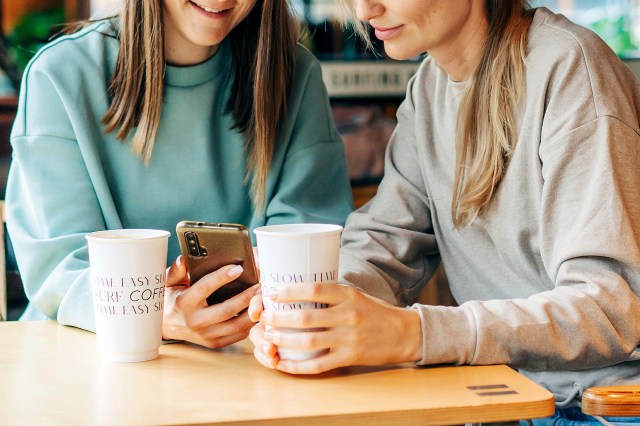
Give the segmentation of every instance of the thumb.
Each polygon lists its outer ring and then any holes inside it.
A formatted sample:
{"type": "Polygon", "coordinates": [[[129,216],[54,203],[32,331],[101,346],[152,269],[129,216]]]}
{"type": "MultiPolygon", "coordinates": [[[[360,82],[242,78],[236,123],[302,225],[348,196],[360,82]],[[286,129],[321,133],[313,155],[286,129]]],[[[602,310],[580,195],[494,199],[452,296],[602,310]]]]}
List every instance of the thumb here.
{"type": "Polygon", "coordinates": [[[189,283],[187,272],[183,257],[182,255],[179,255],[173,263],[167,270],[166,287],[170,287],[176,285],[183,285],[189,283]]]}
{"type": "Polygon", "coordinates": [[[252,297],[248,309],[250,319],[254,322],[258,322],[263,311],[264,310],[261,292],[252,297]]]}

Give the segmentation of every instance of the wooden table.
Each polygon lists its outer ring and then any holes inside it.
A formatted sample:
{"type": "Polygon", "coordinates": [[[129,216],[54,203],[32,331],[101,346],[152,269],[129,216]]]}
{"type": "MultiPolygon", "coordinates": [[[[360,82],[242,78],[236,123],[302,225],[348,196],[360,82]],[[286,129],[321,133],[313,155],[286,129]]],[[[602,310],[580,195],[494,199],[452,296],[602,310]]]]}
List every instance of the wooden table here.
{"type": "Polygon", "coordinates": [[[250,344],[246,341],[221,350],[210,350],[182,343],[163,345],[156,360],[139,363],[108,363],[100,360],[94,334],[48,321],[36,322],[0,322],[0,424],[84,424],[230,424],[275,425],[365,424],[369,425],[400,424],[451,424],[505,421],[548,416],[554,412],[553,395],[505,365],[418,368],[410,364],[381,367],[357,367],[340,369],[317,376],[294,376],[264,368],[255,361],[250,344]]]}

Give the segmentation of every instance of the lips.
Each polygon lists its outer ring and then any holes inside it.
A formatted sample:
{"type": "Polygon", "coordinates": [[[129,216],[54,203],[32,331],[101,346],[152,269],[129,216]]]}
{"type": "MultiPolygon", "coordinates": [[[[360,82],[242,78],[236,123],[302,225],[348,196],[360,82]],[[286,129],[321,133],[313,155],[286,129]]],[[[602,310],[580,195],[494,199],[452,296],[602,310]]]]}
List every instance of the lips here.
{"type": "Polygon", "coordinates": [[[375,30],[376,37],[382,41],[388,40],[392,38],[399,33],[399,32],[403,27],[403,25],[392,27],[383,27],[377,26],[372,24],[372,26],[375,30]]]}
{"type": "Polygon", "coordinates": [[[229,10],[230,9],[220,9],[212,8],[202,4],[192,1],[190,1],[192,4],[203,10],[208,13],[214,14],[218,14],[223,13],[229,10]]]}

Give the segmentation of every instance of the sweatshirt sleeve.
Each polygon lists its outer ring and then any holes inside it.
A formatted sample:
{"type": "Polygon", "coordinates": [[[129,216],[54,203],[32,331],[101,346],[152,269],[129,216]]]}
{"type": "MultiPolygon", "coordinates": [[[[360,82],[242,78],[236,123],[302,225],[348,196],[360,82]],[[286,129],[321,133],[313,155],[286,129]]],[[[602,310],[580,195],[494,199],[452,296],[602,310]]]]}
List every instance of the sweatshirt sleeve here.
{"type": "Polygon", "coordinates": [[[544,180],[541,232],[542,258],[555,288],[526,297],[500,300],[470,301],[456,307],[414,305],[420,314],[423,332],[423,364],[445,363],[482,364],[506,363],[514,367],[532,371],[559,370],[580,370],[604,367],[627,360],[640,341],[640,320],[637,313],[640,308],[640,255],[637,242],[640,237],[640,203],[638,159],[640,155],[640,137],[635,130],[611,117],[602,117],[556,139],[542,149],[544,180]]]}
{"type": "Polygon", "coordinates": [[[274,224],[308,222],[344,224],[347,216],[353,209],[353,201],[347,169],[344,145],[334,126],[330,104],[318,61],[308,51],[298,48],[298,70],[294,87],[287,106],[288,112],[288,120],[285,124],[286,130],[281,131],[281,138],[288,139],[287,148],[276,154],[273,161],[269,179],[268,203],[266,207],[266,224],[274,224]]]}
{"type": "Polygon", "coordinates": [[[419,164],[413,128],[414,124],[414,111],[411,82],[407,95],[397,112],[398,124],[390,139],[385,157],[384,177],[379,186],[376,196],[365,205],[350,215],[342,239],[340,262],[340,280],[359,288],[369,294],[396,305],[405,305],[415,298],[440,263],[440,259],[430,216],[427,192],[419,164]]]}
{"type": "Polygon", "coordinates": [[[61,88],[47,70],[46,59],[36,57],[25,73],[17,114],[11,137],[13,155],[6,193],[7,227],[13,244],[25,291],[32,305],[47,316],[61,323],[93,331],[94,327],[93,308],[89,283],[88,255],[85,235],[88,230],[106,229],[103,216],[68,114],[67,104],[74,101],[61,94],[61,88]]]}

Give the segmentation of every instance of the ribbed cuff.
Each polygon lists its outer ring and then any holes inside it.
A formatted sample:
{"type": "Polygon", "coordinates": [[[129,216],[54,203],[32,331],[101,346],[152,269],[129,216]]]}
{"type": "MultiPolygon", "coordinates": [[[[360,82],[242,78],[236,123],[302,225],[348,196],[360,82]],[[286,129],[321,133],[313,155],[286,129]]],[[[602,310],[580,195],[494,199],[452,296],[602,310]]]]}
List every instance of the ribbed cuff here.
{"type": "Polygon", "coordinates": [[[419,365],[440,364],[464,364],[472,361],[477,339],[475,321],[472,316],[463,309],[459,307],[433,306],[429,305],[413,304],[410,308],[417,310],[420,317],[422,333],[422,358],[415,363],[419,365]]]}

